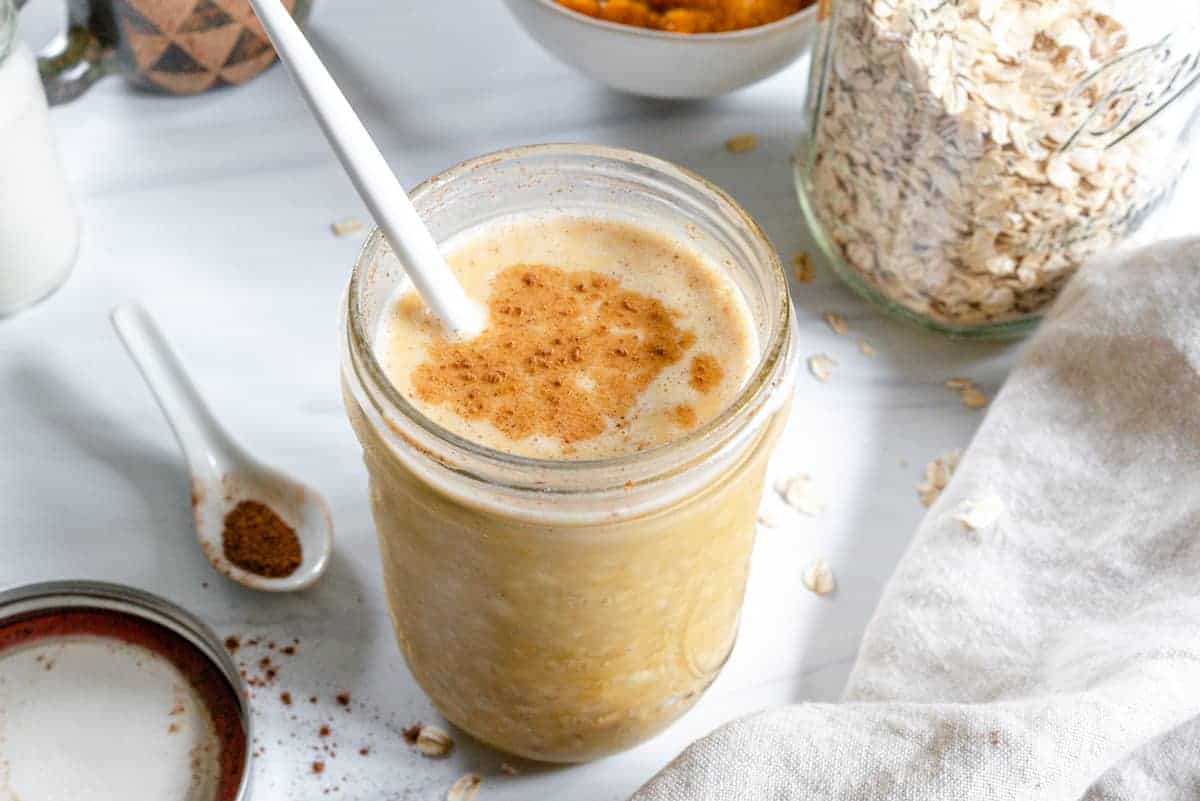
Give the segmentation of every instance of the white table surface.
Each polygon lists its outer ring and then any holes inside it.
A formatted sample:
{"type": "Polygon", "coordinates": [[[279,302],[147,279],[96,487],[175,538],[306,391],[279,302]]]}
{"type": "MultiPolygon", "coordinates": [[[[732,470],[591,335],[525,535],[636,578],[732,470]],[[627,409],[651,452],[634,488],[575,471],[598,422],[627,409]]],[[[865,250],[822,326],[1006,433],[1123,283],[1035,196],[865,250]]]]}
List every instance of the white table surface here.
{"type": "MultiPolygon", "coordinates": [[[[923,512],[914,490],[928,459],[966,445],[984,413],[966,409],[942,381],[967,374],[992,394],[1013,362],[1014,346],[958,344],[887,321],[844,288],[821,266],[815,283],[793,286],[804,354],[827,352],[840,362],[828,385],[802,373],[791,423],[772,463],[773,473],[806,470],[830,500],[825,515],[759,533],[739,641],[727,667],[699,705],[661,736],[625,754],[578,767],[544,767],[512,760],[457,733],[458,747],[447,761],[423,759],[399,736],[404,725],[439,719],[402,664],[385,609],[363,466],[339,399],[335,342],[338,300],[362,237],[334,238],[331,221],[366,214],[280,68],[244,87],[183,100],[141,94],[112,77],[52,117],[86,224],[81,259],[69,284],[50,300],[0,326],[0,586],[67,577],[125,582],[165,596],[198,613],[222,634],[301,642],[297,657],[278,657],[280,678],[253,698],[260,755],[254,761],[256,799],[435,799],[466,770],[485,775],[482,799],[622,800],[692,740],[731,719],[774,705],[837,699],[878,598],[923,512]],[[332,505],[337,533],[336,557],[326,577],[311,591],[282,598],[242,590],[210,569],[192,535],[186,474],[172,435],[108,325],[108,308],[135,297],[156,313],[218,415],[254,452],[318,486],[332,505]],[[818,599],[800,584],[803,565],[818,555],[829,559],[839,580],[836,595],[818,599]],[[852,335],[839,338],[820,320],[825,309],[846,315],[852,335]],[[858,336],[875,343],[874,360],[857,353],[858,336]],[[354,697],[349,712],[332,700],[342,690],[354,697]],[[506,759],[521,769],[517,777],[499,773],[506,759]],[[284,689],[298,700],[288,709],[277,698],[284,689]],[[316,735],[322,722],[333,726],[328,742],[316,735]],[[318,757],[328,765],[319,777],[309,767],[318,757]]],[[[632,147],[681,163],[722,184],[756,216],[785,258],[809,244],[790,180],[789,151],[802,125],[803,63],[747,91],[708,103],[659,103],[617,95],[566,70],[529,41],[496,0],[416,3],[317,0],[310,35],[406,183],[410,184],[471,155],[533,141],[591,141],[632,147]],[[759,134],[764,146],[750,154],[728,154],[723,140],[742,131],[759,134]]],[[[26,35],[36,44],[56,25],[58,9],[44,2],[25,12],[26,35]]]]}

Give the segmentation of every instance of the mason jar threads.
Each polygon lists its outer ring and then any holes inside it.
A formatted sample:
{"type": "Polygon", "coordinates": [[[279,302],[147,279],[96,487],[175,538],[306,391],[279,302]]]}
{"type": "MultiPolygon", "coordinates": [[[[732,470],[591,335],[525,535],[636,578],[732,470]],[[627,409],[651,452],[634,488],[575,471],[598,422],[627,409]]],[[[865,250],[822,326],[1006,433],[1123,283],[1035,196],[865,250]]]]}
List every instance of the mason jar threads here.
{"type": "Polygon", "coordinates": [[[958,0],[838,0],[822,26],[811,73],[808,129],[797,154],[797,184],[805,214],[828,261],[850,286],[895,315],[959,337],[1010,337],[1026,333],[1075,270],[1093,255],[1121,246],[1169,195],[1189,159],[1200,97],[1200,11],[1194,3],[1166,0],[1116,5],[1105,0],[958,0]]]}

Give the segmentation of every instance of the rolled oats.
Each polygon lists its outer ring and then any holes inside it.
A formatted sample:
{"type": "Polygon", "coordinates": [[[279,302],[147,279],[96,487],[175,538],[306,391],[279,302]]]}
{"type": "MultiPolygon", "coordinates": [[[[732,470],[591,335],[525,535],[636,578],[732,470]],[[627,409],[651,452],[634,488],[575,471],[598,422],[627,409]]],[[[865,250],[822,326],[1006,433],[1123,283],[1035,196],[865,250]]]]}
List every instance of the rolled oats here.
{"type": "Polygon", "coordinates": [[[810,144],[807,180],[811,200],[826,234],[852,269],[887,297],[919,315],[946,325],[977,325],[1004,322],[1034,313],[1050,302],[1072,272],[1086,259],[1122,239],[1164,189],[1148,178],[1151,158],[1145,133],[1093,143],[1093,131],[1110,131],[1124,123],[1125,104],[1111,102],[1115,92],[1138,78],[1137,63],[1107,70],[1128,42],[1123,26],[1104,12],[1107,0],[843,0],[829,34],[830,67],[822,79],[810,144]]]}
{"type": "Polygon", "coordinates": [[[967,408],[974,409],[979,409],[985,407],[990,400],[986,394],[976,387],[970,387],[963,390],[960,394],[961,401],[967,408]]]}
{"type": "Polygon", "coordinates": [[[791,508],[808,516],[819,516],[824,510],[827,504],[810,476],[805,473],[799,473],[794,475],[780,478],[775,484],[775,490],[791,508]]]}
{"type": "Polygon", "coordinates": [[[757,149],[759,145],[759,141],[757,135],[746,133],[732,137],[725,142],[725,146],[728,151],[735,154],[747,152],[757,149]]]}
{"type": "Polygon", "coordinates": [[[759,509],[757,517],[757,522],[765,528],[774,529],[782,528],[786,523],[784,516],[780,514],[778,510],[770,506],[765,506],[759,509]]]}
{"type": "Polygon", "coordinates": [[[478,774],[470,773],[464,775],[454,782],[447,792],[445,801],[473,801],[478,795],[482,779],[478,774]]]}
{"type": "Polygon", "coordinates": [[[348,218],[331,223],[331,229],[334,235],[340,238],[350,236],[354,234],[362,232],[366,225],[360,220],[353,218],[348,218]]]}
{"type": "Polygon", "coordinates": [[[949,482],[960,461],[961,455],[959,451],[954,450],[936,458],[925,466],[924,481],[916,487],[922,505],[929,507],[935,502],[949,482]]]}
{"type": "Polygon", "coordinates": [[[815,270],[811,258],[807,252],[800,251],[793,255],[791,264],[796,279],[801,283],[808,283],[815,279],[815,270]]]}
{"type": "Polygon", "coordinates": [[[810,372],[815,378],[823,383],[828,382],[832,376],[833,370],[837,363],[833,358],[825,354],[817,354],[808,358],[807,364],[810,372]]]}
{"type": "Polygon", "coordinates": [[[971,409],[977,409],[982,408],[988,404],[990,398],[976,384],[972,379],[963,377],[953,377],[944,382],[945,387],[959,393],[963,405],[971,409]]]}
{"type": "Polygon", "coordinates": [[[437,758],[446,756],[452,749],[454,744],[453,740],[447,732],[437,726],[422,726],[419,730],[416,737],[416,745],[421,754],[428,757],[437,758]]]}
{"type": "Polygon", "coordinates": [[[816,559],[807,566],[802,575],[802,580],[806,588],[818,595],[823,596],[832,593],[836,586],[836,581],[832,570],[826,561],[822,559],[816,559]]]}
{"type": "Polygon", "coordinates": [[[828,311],[823,314],[823,318],[826,323],[833,332],[839,335],[845,335],[848,331],[848,326],[847,322],[843,316],[835,312],[828,311]]]}
{"type": "Polygon", "coordinates": [[[955,514],[954,519],[961,523],[966,529],[976,531],[988,529],[995,525],[1005,515],[1005,504],[999,496],[992,494],[979,499],[965,502],[955,514]]]}

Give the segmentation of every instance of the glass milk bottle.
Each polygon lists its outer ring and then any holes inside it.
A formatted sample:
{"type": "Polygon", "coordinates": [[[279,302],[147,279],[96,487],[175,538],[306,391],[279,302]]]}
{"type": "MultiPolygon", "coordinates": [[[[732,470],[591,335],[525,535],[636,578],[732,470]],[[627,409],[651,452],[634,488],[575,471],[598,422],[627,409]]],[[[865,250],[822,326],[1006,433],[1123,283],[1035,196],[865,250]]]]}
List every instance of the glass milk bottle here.
{"type": "Polygon", "coordinates": [[[79,221],[69,193],[49,125],[47,106],[36,60],[27,46],[17,39],[14,0],[0,0],[0,316],[7,316],[49,295],[65,281],[75,261],[79,240],[79,221]]]}

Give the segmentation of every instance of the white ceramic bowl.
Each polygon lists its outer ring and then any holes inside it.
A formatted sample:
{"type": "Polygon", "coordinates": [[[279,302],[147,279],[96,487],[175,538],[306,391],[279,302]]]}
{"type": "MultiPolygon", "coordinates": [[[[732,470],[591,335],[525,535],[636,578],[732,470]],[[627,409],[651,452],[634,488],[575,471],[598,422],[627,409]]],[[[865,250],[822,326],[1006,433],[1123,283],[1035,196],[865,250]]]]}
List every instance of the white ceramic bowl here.
{"type": "Polygon", "coordinates": [[[677,34],[608,22],[569,10],[553,0],[505,0],[511,11],[531,36],[558,59],[581,72],[616,89],[644,96],[664,98],[705,98],[727,93],[768,77],[794,62],[811,43],[815,28],[816,6],[764,26],[724,33],[706,34],[677,34]]]}

